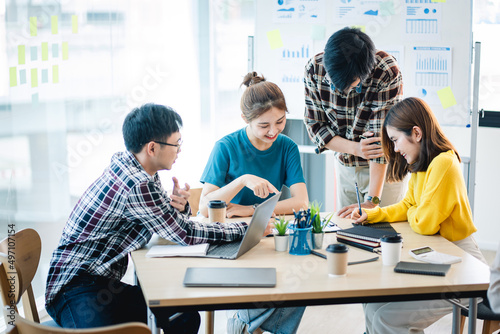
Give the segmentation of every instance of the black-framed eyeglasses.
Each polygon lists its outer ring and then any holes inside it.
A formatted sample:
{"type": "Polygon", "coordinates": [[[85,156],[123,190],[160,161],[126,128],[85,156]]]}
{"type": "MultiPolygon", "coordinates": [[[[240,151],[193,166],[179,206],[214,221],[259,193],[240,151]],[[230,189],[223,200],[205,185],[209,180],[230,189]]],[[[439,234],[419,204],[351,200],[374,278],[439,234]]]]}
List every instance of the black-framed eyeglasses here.
{"type": "Polygon", "coordinates": [[[179,152],[182,144],[183,143],[182,140],[177,143],[179,144],[172,144],[159,141],[154,141],[154,142],[159,144],[164,145],[170,146],[177,147],[177,152],[179,152]]]}

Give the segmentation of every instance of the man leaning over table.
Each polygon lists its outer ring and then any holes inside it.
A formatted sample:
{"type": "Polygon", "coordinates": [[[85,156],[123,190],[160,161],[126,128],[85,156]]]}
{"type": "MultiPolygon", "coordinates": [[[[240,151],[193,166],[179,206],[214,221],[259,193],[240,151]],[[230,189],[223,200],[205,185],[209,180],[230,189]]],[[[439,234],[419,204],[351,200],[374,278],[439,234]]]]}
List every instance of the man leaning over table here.
{"type": "MultiPolygon", "coordinates": [[[[46,308],[51,317],[62,327],[75,328],[85,328],[110,325],[134,321],[147,322],[147,306],[140,287],[126,284],[120,281],[126,272],[129,253],[146,245],[154,232],[164,238],[183,245],[234,241],[242,237],[248,225],[243,222],[224,224],[217,223],[205,224],[188,220],[190,209],[187,201],[189,186],[180,189],[177,179],[173,178],[173,191],[170,197],[164,190],[157,172],[161,170],[170,170],[177,159],[182,143],[180,131],[182,124],[181,117],[171,108],[160,105],[148,104],[130,111],[123,124],[123,136],[127,150],[113,155],[110,164],[103,173],[84,193],[73,210],[64,228],[59,244],[52,257],[47,281],[46,296],[46,308]]],[[[172,313],[159,308],[152,308],[159,326],[167,333],[197,333],[201,321],[198,312],[186,312],[169,323],[172,313]]]]}

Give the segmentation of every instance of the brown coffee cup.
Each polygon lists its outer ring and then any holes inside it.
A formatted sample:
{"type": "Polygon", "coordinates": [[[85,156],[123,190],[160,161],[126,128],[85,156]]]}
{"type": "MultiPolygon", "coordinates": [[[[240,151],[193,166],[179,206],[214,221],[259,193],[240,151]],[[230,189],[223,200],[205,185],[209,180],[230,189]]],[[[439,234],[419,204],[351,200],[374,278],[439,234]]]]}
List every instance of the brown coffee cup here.
{"type": "Polygon", "coordinates": [[[345,244],[336,243],[335,244],[331,244],[326,248],[327,260],[328,275],[332,277],[341,277],[345,276],[347,271],[348,255],[348,248],[345,244]]]}
{"type": "Polygon", "coordinates": [[[216,222],[225,223],[227,205],[226,205],[225,201],[219,200],[212,200],[207,204],[208,208],[209,222],[211,223],[216,222]]]}

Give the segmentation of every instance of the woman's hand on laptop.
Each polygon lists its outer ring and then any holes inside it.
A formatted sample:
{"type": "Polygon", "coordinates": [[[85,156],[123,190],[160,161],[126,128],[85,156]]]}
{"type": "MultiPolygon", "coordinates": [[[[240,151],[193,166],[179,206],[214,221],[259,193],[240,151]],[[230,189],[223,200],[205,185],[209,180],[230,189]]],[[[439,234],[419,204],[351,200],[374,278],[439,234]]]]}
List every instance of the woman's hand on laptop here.
{"type": "Polygon", "coordinates": [[[245,186],[252,190],[257,197],[263,198],[267,198],[270,193],[278,193],[279,191],[267,180],[254,175],[246,174],[242,176],[245,186]]]}

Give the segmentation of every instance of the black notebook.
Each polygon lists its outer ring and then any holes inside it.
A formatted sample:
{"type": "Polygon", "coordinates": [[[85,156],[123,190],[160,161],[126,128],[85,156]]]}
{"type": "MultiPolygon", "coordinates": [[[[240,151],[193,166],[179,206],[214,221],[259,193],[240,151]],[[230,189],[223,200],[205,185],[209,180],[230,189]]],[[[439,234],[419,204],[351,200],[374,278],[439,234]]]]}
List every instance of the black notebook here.
{"type": "Polygon", "coordinates": [[[394,269],[395,272],[402,273],[415,274],[428,275],[441,276],[445,276],[451,266],[450,264],[440,264],[424,263],[408,262],[400,261],[394,269]]]}
{"type": "Polygon", "coordinates": [[[394,235],[398,233],[394,232],[391,232],[384,229],[377,229],[365,226],[359,225],[361,226],[355,226],[351,228],[346,229],[337,231],[337,235],[345,236],[353,238],[371,241],[380,242],[381,237],[387,235],[394,235]]]}

